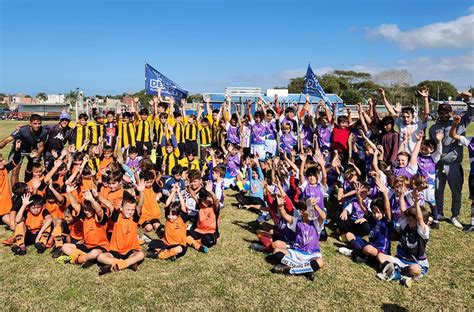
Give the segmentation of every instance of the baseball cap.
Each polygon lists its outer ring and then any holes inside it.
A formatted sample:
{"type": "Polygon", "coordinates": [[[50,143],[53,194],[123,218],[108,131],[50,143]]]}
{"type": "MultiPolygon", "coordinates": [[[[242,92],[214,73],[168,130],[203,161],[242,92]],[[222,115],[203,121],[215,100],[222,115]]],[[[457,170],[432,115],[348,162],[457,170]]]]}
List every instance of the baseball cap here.
{"type": "Polygon", "coordinates": [[[60,120],[64,119],[71,120],[71,117],[69,113],[63,111],[60,115],[60,119],[59,117],[60,120]]]}
{"type": "Polygon", "coordinates": [[[438,109],[438,111],[445,111],[450,112],[452,111],[452,107],[451,105],[446,103],[441,103],[443,104],[439,104],[438,109]]]}

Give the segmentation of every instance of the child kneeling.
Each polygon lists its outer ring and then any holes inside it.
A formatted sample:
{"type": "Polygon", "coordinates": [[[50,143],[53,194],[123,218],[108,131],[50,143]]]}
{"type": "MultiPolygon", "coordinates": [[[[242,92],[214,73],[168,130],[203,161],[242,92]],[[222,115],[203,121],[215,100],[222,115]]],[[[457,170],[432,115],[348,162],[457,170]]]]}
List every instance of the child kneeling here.
{"type": "Polygon", "coordinates": [[[274,248],[273,257],[280,262],[271,269],[272,273],[283,274],[292,274],[297,275],[302,274],[307,278],[312,281],[314,280],[314,272],[318,271],[324,264],[321,253],[319,239],[321,231],[323,230],[326,214],[318,205],[316,199],[311,199],[311,204],[307,207],[305,203],[301,202],[297,203],[296,207],[300,213],[299,217],[290,216],[286,211],[284,207],[284,197],[278,196],[277,201],[280,214],[288,223],[288,227],[295,232],[296,238],[291,248],[287,248],[286,242],[278,241],[273,243],[274,248]]]}

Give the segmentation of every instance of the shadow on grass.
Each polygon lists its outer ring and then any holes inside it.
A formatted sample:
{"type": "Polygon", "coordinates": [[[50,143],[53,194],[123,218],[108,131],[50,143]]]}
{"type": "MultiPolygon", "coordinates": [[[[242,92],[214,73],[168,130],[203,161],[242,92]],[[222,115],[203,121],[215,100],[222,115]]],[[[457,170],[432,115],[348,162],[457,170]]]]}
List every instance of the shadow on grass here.
{"type": "Polygon", "coordinates": [[[241,221],[232,221],[231,223],[234,225],[236,225],[254,234],[256,234],[256,232],[259,228],[260,224],[256,221],[245,222],[241,221]]]}
{"type": "Polygon", "coordinates": [[[409,311],[408,309],[400,306],[397,304],[385,303],[381,305],[382,312],[383,311],[400,311],[404,312],[405,311],[409,311]]]}

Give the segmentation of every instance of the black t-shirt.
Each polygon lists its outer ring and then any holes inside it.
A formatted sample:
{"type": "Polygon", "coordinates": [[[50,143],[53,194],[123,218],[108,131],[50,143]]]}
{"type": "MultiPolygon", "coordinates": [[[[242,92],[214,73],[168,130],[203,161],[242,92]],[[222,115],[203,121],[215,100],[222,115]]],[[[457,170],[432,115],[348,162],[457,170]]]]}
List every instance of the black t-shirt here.
{"type": "Polygon", "coordinates": [[[48,152],[55,150],[59,152],[63,149],[66,142],[72,143],[74,130],[69,127],[61,128],[59,124],[55,125],[47,128],[48,132],[48,137],[47,137],[45,150],[48,152]]]}
{"type": "MultiPolygon", "coordinates": [[[[38,143],[46,141],[48,132],[43,126],[37,132],[33,131],[29,124],[24,126],[20,127],[20,129],[14,131],[11,135],[15,140],[21,140],[21,147],[20,149],[21,153],[30,153],[33,149],[37,149],[38,143]]],[[[13,148],[15,147],[13,144],[13,148]]]]}

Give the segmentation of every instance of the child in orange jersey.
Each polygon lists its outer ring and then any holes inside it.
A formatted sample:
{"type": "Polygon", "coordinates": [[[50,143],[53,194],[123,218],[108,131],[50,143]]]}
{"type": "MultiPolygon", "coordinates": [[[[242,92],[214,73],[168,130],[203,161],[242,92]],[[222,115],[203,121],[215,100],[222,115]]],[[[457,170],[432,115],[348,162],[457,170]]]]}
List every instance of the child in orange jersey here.
{"type": "Polygon", "coordinates": [[[49,212],[44,206],[44,200],[42,196],[36,194],[31,196],[29,194],[22,196],[22,205],[16,217],[15,237],[16,241],[11,249],[14,254],[21,255],[26,254],[26,246],[34,244],[38,253],[42,253],[46,250],[46,246],[50,233],[50,229],[52,221],[52,218],[49,212]]]}
{"type": "Polygon", "coordinates": [[[138,263],[144,259],[145,255],[141,249],[138,238],[138,225],[144,200],[145,183],[142,179],[136,187],[140,195],[138,204],[133,195],[125,191],[120,209],[114,209],[110,202],[101,201],[113,211],[110,218],[115,223],[113,229],[108,252],[99,255],[97,261],[103,264],[99,272],[100,275],[125,269],[129,267],[135,271],[138,270],[138,263]]]}
{"type": "MultiPolygon", "coordinates": [[[[80,204],[71,196],[71,205],[76,213],[83,222],[84,239],[82,244],[77,244],[67,243],[62,246],[62,251],[68,256],[59,257],[57,261],[61,263],[70,262],[76,264],[82,264],[83,269],[92,265],[99,255],[107,251],[109,244],[107,237],[107,227],[108,217],[104,210],[97,201],[92,194],[90,190],[89,191],[84,192],[84,201],[82,205],[80,204]]],[[[68,186],[68,194],[72,191],[73,187],[68,186]]]]}
{"type": "Polygon", "coordinates": [[[145,182],[144,199],[144,203],[141,216],[139,222],[144,232],[158,231],[161,225],[160,221],[161,215],[161,210],[159,206],[158,202],[160,198],[155,190],[154,183],[155,185],[155,176],[153,172],[147,170],[140,173],[140,178],[144,180],[145,182]]]}
{"type": "Polygon", "coordinates": [[[164,234],[164,238],[161,240],[153,240],[148,244],[149,249],[147,253],[148,258],[168,259],[172,261],[185,255],[187,250],[186,241],[186,231],[187,209],[184,199],[180,191],[180,186],[176,183],[172,187],[170,195],[167,200],[165,209],[166,219],[164,234]],[[179,202],[176,202],[176,196],[179,196],[179,202]]]}
{"type": "Polygon", "coordinates": [[[0,153],[0,214],[1,222],[7,225],[10,229],[14,230],[15,226],[15,222],[10,213],[13,206],[11,193],[10,188],[10,182],[8,177],[8,173],[16,167],[20,163],[21,159],[20,149],[21,145],[21,141],[17,139],[15,147],[15,152],[12,160],[5,165],[5,160],[0,153]]]}
{"type": "Polygon", "coordinates": [[[219,221],[220,206],[219,201],[212,189],[212,183],[208,181],[205,188],[200,190],[198,194],[198,212],[197,227],[188,231],[187,236],[187,244],[200,251],[207,253],[208,251],[207,247],[210,247],[216,244],[219,237],[218,225],[219,221]]]}

